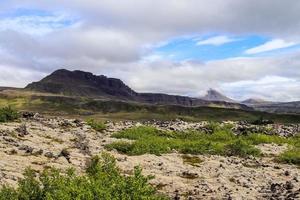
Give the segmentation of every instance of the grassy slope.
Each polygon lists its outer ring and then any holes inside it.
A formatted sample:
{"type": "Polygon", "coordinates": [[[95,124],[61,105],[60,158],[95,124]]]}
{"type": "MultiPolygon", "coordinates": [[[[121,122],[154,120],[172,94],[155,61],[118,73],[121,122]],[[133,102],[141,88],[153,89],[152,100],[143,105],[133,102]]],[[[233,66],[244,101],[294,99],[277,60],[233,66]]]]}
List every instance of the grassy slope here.
{"type": "Polygon", "coordinates": [[[133,103],[102,100],[95,101],[83,98],[77,98],[39,94],[35,94],[27,92],[18,91],[0,92],[0,108],[8,105],[21,110],[27,110],[41,112],[48,114],[70,115],[76,117],[80,116],[83,117],[93,117],[101,119],[125,120],[147,120],[151,119],[168,120],[179,118],[189,121],[195,121],[208,120],[212,121],[233,120],[254,120],[260,117],[278,122],[291,123],[295,123],[300,122],[300,115],[283,115],[254,111],[246,111],[234,109],[228,109],[212,107],[193,107],[171,106],[159,106],[139,104],[133,103]]]}

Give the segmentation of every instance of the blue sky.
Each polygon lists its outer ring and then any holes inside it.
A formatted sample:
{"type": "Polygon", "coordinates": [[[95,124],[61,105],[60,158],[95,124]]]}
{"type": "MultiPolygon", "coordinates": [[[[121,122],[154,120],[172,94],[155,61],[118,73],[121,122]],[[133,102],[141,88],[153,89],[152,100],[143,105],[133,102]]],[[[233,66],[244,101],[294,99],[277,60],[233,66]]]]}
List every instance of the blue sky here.
{"type": "Polygon", "coordinates": [[[30,34],[38,36],[39,35],[43,35],[48,33],[56,29],[66,28],[67,27],[76,24],[78,19],[73,16],[66,14],[62,12],[53,12],[40,9],[20,8],[0,12],[0,21],[1,25],[0,30],[13,30],[30,34]]]}
{"type": "Polygon", "coordinates": [[[0,72],[0,85],[24,87],[27,83],[38,80],[57,69],[64,68],[72,70],[83,70],[118,78],[122,80],[136,91],[143,92],[159,92],[197,97],[205,94],[207,89],[214,88],[235,99],[240,100],[253,97],[279,101],[289,101],[300,100],[300,11],[300,0],[264,0],[230,0],[226,1],[214,0],[165,1],[157,0],[100,0],[67,0],[61,1],[57,0],[45,1],[28,0],[24,1],[2,0],[0,6],[0,72]]]}
{"type": "Polygon", "coordinates": [[[273,55],[284,53],[288,51],[296,50],[300,48],[300,46],[296,44],[292,44],[287,46],[283,46],[275,47],[271,49],[256,53],[251,54],[247,54],[247,50],[257,47],[272,41],[272,38],[264,36],[258,35],[232,36],[221,35],[215,34],[205,36],[201,36],[186,38],[181,38],[172,40],[165,44],[159,47],[154,50],[154,54],[171,59],[175,61],[190,60],[209,61],[216,60],[220,60],[229,58],[240,57],[267,56],[265,55],[275,54],[273,55]],[[207,41],[213,38],[227,38],[228,41],[224,41],[217,44],[213,44],[213,42],[207,42],[204,44],[197,44],[200,42],[207,41]]]}

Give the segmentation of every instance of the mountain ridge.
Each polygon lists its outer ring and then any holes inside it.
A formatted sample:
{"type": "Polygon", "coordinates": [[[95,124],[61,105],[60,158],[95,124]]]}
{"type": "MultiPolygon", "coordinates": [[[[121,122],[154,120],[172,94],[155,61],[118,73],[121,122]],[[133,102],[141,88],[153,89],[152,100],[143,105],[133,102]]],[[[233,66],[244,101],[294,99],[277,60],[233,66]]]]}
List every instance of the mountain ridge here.
{"type": "Polygon", "coordinates": [[[263,99],[257,98],[251,98],[247,99],[243,101],[240,102],[247,105],[257,105],[268,104],[277,103],[275,102],[267,101],[263,99]]]}
{"type": "Polygon", "coordinates": [[[60,94],[72,96],[76,96],[93,98],[104,97],[128,101],[133,101],[143,103],[163,105],[177,105],[194,107],[192,106],[210,106],[210,105],[223,107],[243,109],[248,110],[252,110],[251,108],[245,105],[233,102],[219,101],[212,101],[184,96],[164,94],[160,93],[139,93],[133,90],[122,81],[122,80],[114,78],[109,78],[103,75],[95,75],[89,72],[79,71],[81,70],[70,71],[65,69],[61,69],[55,71],[41,80],[27,85],[24,90],[49,93],[60,94]]]}

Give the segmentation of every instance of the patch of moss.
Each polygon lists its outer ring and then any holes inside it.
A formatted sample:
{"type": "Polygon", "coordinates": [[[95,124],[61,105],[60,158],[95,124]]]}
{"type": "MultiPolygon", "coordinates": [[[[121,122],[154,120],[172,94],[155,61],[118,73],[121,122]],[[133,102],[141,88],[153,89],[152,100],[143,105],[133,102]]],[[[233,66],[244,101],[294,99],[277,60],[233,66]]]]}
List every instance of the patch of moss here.
{"type": "Polygon", "coordinates": [[[199,165],[204,161],[202,160],[198,157],[196,156],[182,155],[183,163],[191,165],[197,167],[201,166],[199,165]]]}

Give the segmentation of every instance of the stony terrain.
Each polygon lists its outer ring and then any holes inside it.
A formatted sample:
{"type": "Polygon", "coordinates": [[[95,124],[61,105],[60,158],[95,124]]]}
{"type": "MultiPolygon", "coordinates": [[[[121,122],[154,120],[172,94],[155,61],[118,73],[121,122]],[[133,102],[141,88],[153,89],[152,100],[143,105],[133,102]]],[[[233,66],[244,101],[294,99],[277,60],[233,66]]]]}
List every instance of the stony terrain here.
{"type": "MultiPolygon", "coordinates": [[[[300,169],[296,166],[277,163],[273,161],[274,157],[288,148],[284,145],[280,146],[273,144],[258,145],[266,156],[259,158],[250,157],[246,158],[198,155],[200,156],[182,155],[176,152],[159,156],[152,155],[130,156],[120,154],[114,151],[110,152],[115,156],[123,173],[130,174],[134,166],[141,164],[144,174],[156,176],[151,182],[162,192],[174,199],[300,199],[300,169]],[[195,159],[199,162],[189,162],[190,159],[195,159]]],[[[105,145],[117,140],[109,136],[113,133],[134,126],[141,126],[141,123],[128,121],[122,122],[107,122],[107,128],[103,133],[97,132],[81,120],[44,117],[38,114],[33,116],[29,115],[17,122],[6,123],[0,124],[0,184],[9,184],[14,185],[26,167],[30,167],[38,171],[51,166],[63,169],[74,167],[78,173],[82,172],[91,156],[103,151],[105,145]]],[[[264,126],[250,125],[243,122],[225,122],[233,125],[233,129],[236,134],[242,134],[247,131],[273,130],[272,134],[285,135],[293,135],[299,132],[299,125],[268,125],[264,126]]],[[[144,122],[161,129],[176,130],[195,129],[210,132],[206,126],[207,122],[195,123],[179,121],[163,122],[156,121],[144,122]]]]}

